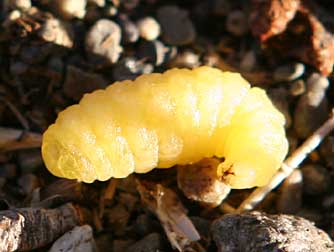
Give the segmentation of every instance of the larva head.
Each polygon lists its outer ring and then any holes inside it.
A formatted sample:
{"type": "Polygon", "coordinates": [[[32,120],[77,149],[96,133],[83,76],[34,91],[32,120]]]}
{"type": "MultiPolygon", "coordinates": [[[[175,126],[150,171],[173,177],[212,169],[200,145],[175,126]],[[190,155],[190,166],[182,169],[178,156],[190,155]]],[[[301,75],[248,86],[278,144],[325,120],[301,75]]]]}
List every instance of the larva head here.
{"type": "Polygon", "coordinates": [[[96,135],[93,134],[87,123],[87,119],[82,114],[82,107],[78,105],[73,105],[60,113],[55,123],[51,125],[43,135],[42,154],[45,164],[52,174],[56,176],[71,179],[76,179],[87,183],[91,183],[96,180],[104,181],[111,177],[110,164],[106,163],[106,159],[100,158],[103,154],[96,141],[96,135]]]}
{"type": "Polygon", "coordinates": [[[57,124],[52,124],[49,128],[43,135],[42,154],[45,163],[51,173],[56,176],[71,179],[76,179],[90,183],[94,181],[95,173],[93,176],[94,170],[90,163],[85,156],[83,156],[81,151],[76,143],[77,139],[73,136],[71,136],[71,132],[67,132],[65,137],[58,134],[64,132],[57,124]],[[92,169],[86,169],[90,167],[92,169]]]}

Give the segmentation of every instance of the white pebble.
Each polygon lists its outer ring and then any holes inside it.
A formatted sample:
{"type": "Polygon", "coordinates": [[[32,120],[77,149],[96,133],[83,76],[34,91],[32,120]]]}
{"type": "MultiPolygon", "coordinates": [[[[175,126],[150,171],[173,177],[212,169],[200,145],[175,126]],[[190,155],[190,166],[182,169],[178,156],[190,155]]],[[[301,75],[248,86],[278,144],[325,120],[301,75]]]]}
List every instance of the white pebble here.
{"type": "Polygon", "coordinates": [[[160,34],[160,26],[158,22],[152,17],[146,17],[142,19],[141,19],[137,22],[137,26],[141,37],[147,40],[155,40],[160,34]]]}
{"type": "Polygon", "coordinates": [[[81,19],[85,16],[86,12],[86,10],[87,0],[52,0],[52,5],[61,17],[68,19],[77,18],[81,19]]]}
{"type": "Polygon", "coordinates": [[[31,8],[31,0],[7,0],[7,2],[11,8],[16,9],[16,8],[18,9],[25,10],[31,8]]]}
{"type": "Polygon", "coordinates": [[[96,252],[97,250],[93,235],[92,229],[89,225],[85,225],[83,226],[78,226],[66,233],[57,240],[54,243],[49,251],[50,252],[61,252],[59,251],[66,252],[96,252]]]}

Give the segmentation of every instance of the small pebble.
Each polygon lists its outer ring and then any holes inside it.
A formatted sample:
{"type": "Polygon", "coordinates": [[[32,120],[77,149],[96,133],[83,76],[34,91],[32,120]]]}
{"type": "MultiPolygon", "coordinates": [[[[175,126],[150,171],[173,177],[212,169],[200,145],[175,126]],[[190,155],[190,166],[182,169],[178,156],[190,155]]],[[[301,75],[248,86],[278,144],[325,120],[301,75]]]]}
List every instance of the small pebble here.
{"type": "Polygon", "coordinates": [[[2,23],[2,25],[5,29],[6,28],[10,27],[11,24],[21,17],[22,14],[21,13],[19,10],[14,10],[12,11],[7,15],[5,19],[2,23]]]}
{"type": "Polygon", "coordinates": [[[118,11],[118,9],[114,6],[107,6],[105,9],[105,14],[110,17],[113,17],[117,15],[118,11]]]}
{"type": "Polygon", "coordinates": [[[160,33],[160,26],[158,22],[152,17],[146,17],[141,19],[136,23],[141,37],[149,41],[154,40],[159,37],[160,33]]]}
{"type": "Polygon", "coordinates": [[[157,18],[161,26],[163,40],[168,44],[173,45],[184,45],[192,43],[196,37],[196,33],[195,28],[191,20],[189,19],[187,11],[184,10],[174,5],[170,5],[168,6],[164,6],[159,8],[157,12],[157,18]]]}
{"type": "MultiPolygon", "coordinates": [[[[9,2],[9,7],[13,9],[27,10],[27,9],[31,8],[31,0],[7,0],[8,4],[9,2]]],[[[6,3],[6,0],[5,1],[6,3]]]]}
{"type": "Polygon", "coordinates": [[[139,31],[137,25],[133,22],[126,16],[121,14],[119,22],[122,29],[122,41],[125,43],[133,43],[137,41],[139,37],[139,31]]]}
{"type": "Polygon", "coordinates": [[[303,180],[302,173],[299,169],[295,170],[294,170],[290,176],[284,180],[283,184],[281,185],[280,190],[279,196],[277,200],[277,210],[279,213],[288,214],[293,214],[297,213],[300,209],[302,205],[303,180]]]}
{"type": "Polygon", "coordinates": [[[86,12],[86,8],[87,0],[51,0],[50,2],[50,6],[55,10],[58,15],[65,19],[69,19],[76,18],[81,19],[85,16],[86,12]]]}
{"type": "Polygon", "coordinates": [[[86,51],[88,55],[89,60],[93,63],[99,64],[108,63],[116,63],[118,60],[123,49],[120,44],[121,38],[121,29],[119,25],[114,22],[110,20],[104,19],[100,19],[91,27],[89,31],[86,35],[85,41],[85,45],[86,51]]]}
{"type": "Polygon", "coordinates": [[[313,73],[307,80],[307,96],[309,105],[316,107],[317,106],[321,103],[325,95],[325,92],[329,86],[329,82],[328,78],[325,77],[318,73],[313,73]]]}
{"type": "Polygon", "coordinates": [[[197,67],[201,65],[200,58],[200,56],[194,52],[189,50],[188,50],[181,52],[177,53],[176,57],[169,62],[169,67],[174,68],[172,67],[181,68],[193,68],[197,67]]]}
{"type": "Polygon", "coordinates": [[[274,80],[278,82],[285,82],[292,81],[300,77],[304,74],[305,70],[305,68],[304,64],[300,63],[290,63],[279,67],[275,69],[273,76],[274,80]]]}
{"type": "Polygon", "coordinates": [[[139,61],[134,58],[130,57],[126,57],[121,61],[116,64],[112,69],[112,76],[115,81],[129,80],[133,80],[134,79],[138,76],[142,74],[148,73],[152,73],[154,69],[153,65],[151,64],[146,64],[141,61],[139,61]]]}
{"type": "Polygon", "coordinates": [[[314,73],[308,78],[307,83],[307,92],[302,95],[299,99],[295,108],[294,117],[294,122],[293,126],[297,134],[300,138],[305,138],[307,137],[320,127],[323,122],[328,118],[329,111],[328,102],[325,93],[329,83],[328,79],[317,73],[314,73]]]}
{"type": "Polygon", "coordinates": [[[320,165],[316,164],[308,164],[303,166],[302,166],[301,170],[303,174],[304,186],[304,190],[306,194],[313,195],[320,195],[325,193],[330,189],[331,185],[331,176],[328,170],[324,167],[320,165]]]}
{"type": "Polygon", "coordinates": [[[92,228],[88,225],[83,225],[85,226],[78,226],[66,233],[56,240],[49,251],[50,252],[97,252],[95,241],[93,236],[93,232],[92,228]]]}
{"type": "Polygon", "coordinates": [[[86,93],[92,92],[97,89],[105,88],[108,84],[107,81],[97,74],[84,71],[76,67],[69,65],[67,68],[67,72],[65,78],[64,84],[63,85],[63,89],[64,93],[67,97],[77,101],[86,93]]]}
{"type": "Polygon", "coordinates": [[[285,88],[281,87],[277,88],[273,88],[269,90],[268,94],[271,100],[277,109],[284,115],[285,119],[285,128],[289,128],[291,125],[292,119],[290,114],[288,96],[288,92],[285,88]]]}
{"type": "Polygon", "coordinates": [[[158,233],[151,233],[127,248],[126,251],[127,252],[149,252],[166,251],[166,246],[160,234],[158,233]]]}
{"type": "Polygon", "coordinates": [[[248,32],[249,28],[248,23],[248,19],[243,11],[237,10],[230,12],[227,17],[225,25],[226,25],[226,30],[236,36],[242,36],[248,32]]]}
{"type": "Polygon", "coordinates": [[[55,44],[69,48],[73,48],[73,32],[68,24],[60,20],[56,19],[47,19],[46,21],[38,32],[38,35],[43,39],[48,42],[51,42],[55,44]]]}
{"type": "Polygon", "coordinates": [[[249,50],[251,51],[246,52],[243,56],[240,63],[240,68],[242,71],[249,72],[253,70],[255,66],[257,61],[255,52],[253,50],[249,50]]]}
{"type": "Polygon", "coordinates": [[[156,66],[158,66],[162,64],[166,61],[167,53],[171,50],[167,47],[161,42],[157,40],[155,41],[145,41],[141,42],[138,48],[137,53],[137,57],[140,59],[144,59],[152,63],[156,66]]]}
{"type": "Polygon", "coordinates": [[[315,130],[317,130],[328,117],[329,111],[328,102],[326,97],[324,97],[321,103],[316,107],[310,105],[307,97],[305,96],[308,94],[303,94],[299,99],[295,109],[294,116],[294,123],[293,125],[298,137],[304,139],[311,135],[315,130]]]}
{"type": "Polygon", "coordinates": [[[293,96],[298,96],[304,94],[306,90],[306,86],[304,81],[300,79],[300,80],[293,81],[290,86],[289,93],[293,96]]]}
{"type": "Polygon", "coordinates": [[[221,218],[214,221],[211,227],[213,238],[218,248],[218,252],[234,252],[238,251],[247,252],[272,252],[276,251],[289,252],[332,252],[334,249],[334,243],[326,233],[314,226],[314,224],[305,219],[291,215],[272,215],[256,212],[241,214],[226,214],[221,218]]]}

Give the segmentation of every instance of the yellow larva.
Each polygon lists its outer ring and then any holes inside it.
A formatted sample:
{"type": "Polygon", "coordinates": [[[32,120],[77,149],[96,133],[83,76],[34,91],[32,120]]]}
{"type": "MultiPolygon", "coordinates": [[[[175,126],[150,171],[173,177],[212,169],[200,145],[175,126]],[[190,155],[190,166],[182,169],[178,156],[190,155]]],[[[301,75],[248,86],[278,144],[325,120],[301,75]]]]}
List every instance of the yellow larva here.
{"type": "Polygon", "coordinates": [[[134,81],[117,82],[105,89],[96,91],[83,97],[79,104],[71,106],[60,113],[56,121],[43,135],[42,154],[47,168],[56,176],[87,182],[98,180],[104,181],[112,177],[123,178],[134,172],[145,173],[155,168],[168,168],[177,164],[181,165],[194,163],[205,157],[219,157],[224,159],[219,168],[219,172],[224,173],[225,178],[232,188],[246,188],[265,185],[280,166],[287,152],[288,146],[284,129],[284,117],[274,107],[263,90],[253,87],[237,73],[225,72],[209,67],[200,67],[194,70],[180,69],[173,69],[161,74],[156,73],[140,76],[134,81]]]}

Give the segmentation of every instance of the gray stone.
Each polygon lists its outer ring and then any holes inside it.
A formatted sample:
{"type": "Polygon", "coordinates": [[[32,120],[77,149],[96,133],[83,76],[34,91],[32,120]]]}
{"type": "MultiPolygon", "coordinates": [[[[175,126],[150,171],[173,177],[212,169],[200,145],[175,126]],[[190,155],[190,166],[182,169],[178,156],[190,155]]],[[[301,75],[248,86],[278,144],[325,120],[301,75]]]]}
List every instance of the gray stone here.
{"type": "Polygon", "coordinates": [[[82,70],[76,67],[70,65],[70,66],[67,67],[67,72],[64,83],[63,88],[63,90],[66,96],[75,100],[79,100],[85,93],[88,93],[93,91],[97,89],[105,88],[107,85],[107,83],[102,76],[99,75],[94,73],[85,72],[82,70]]]}
{"type": "Polygon", "coordinates": [[[196,37],[196,33],[195,28],[191,20],[189,19],[187,11],[184,10],[174,5],[170,5],[168,6],[164,6],[159,8],[157,12],[157,18],[161,26],[162,30],[162,37],[165,42],[171,45],[184,45],[192,43],[196,37]]]}
{"type": "Polygon", "coordinates": [[[316,227],[312,223],[305,219],[299,217],[288,215],[272,215],[256,212],[242,214],[228,214],[219,219],[214,221],[211,227],[213,238],[217,246],[219,252],[235,252],[239,251],[246,252],[304,252],[334,252],[334,243],[326,233],[316,227]]]}

